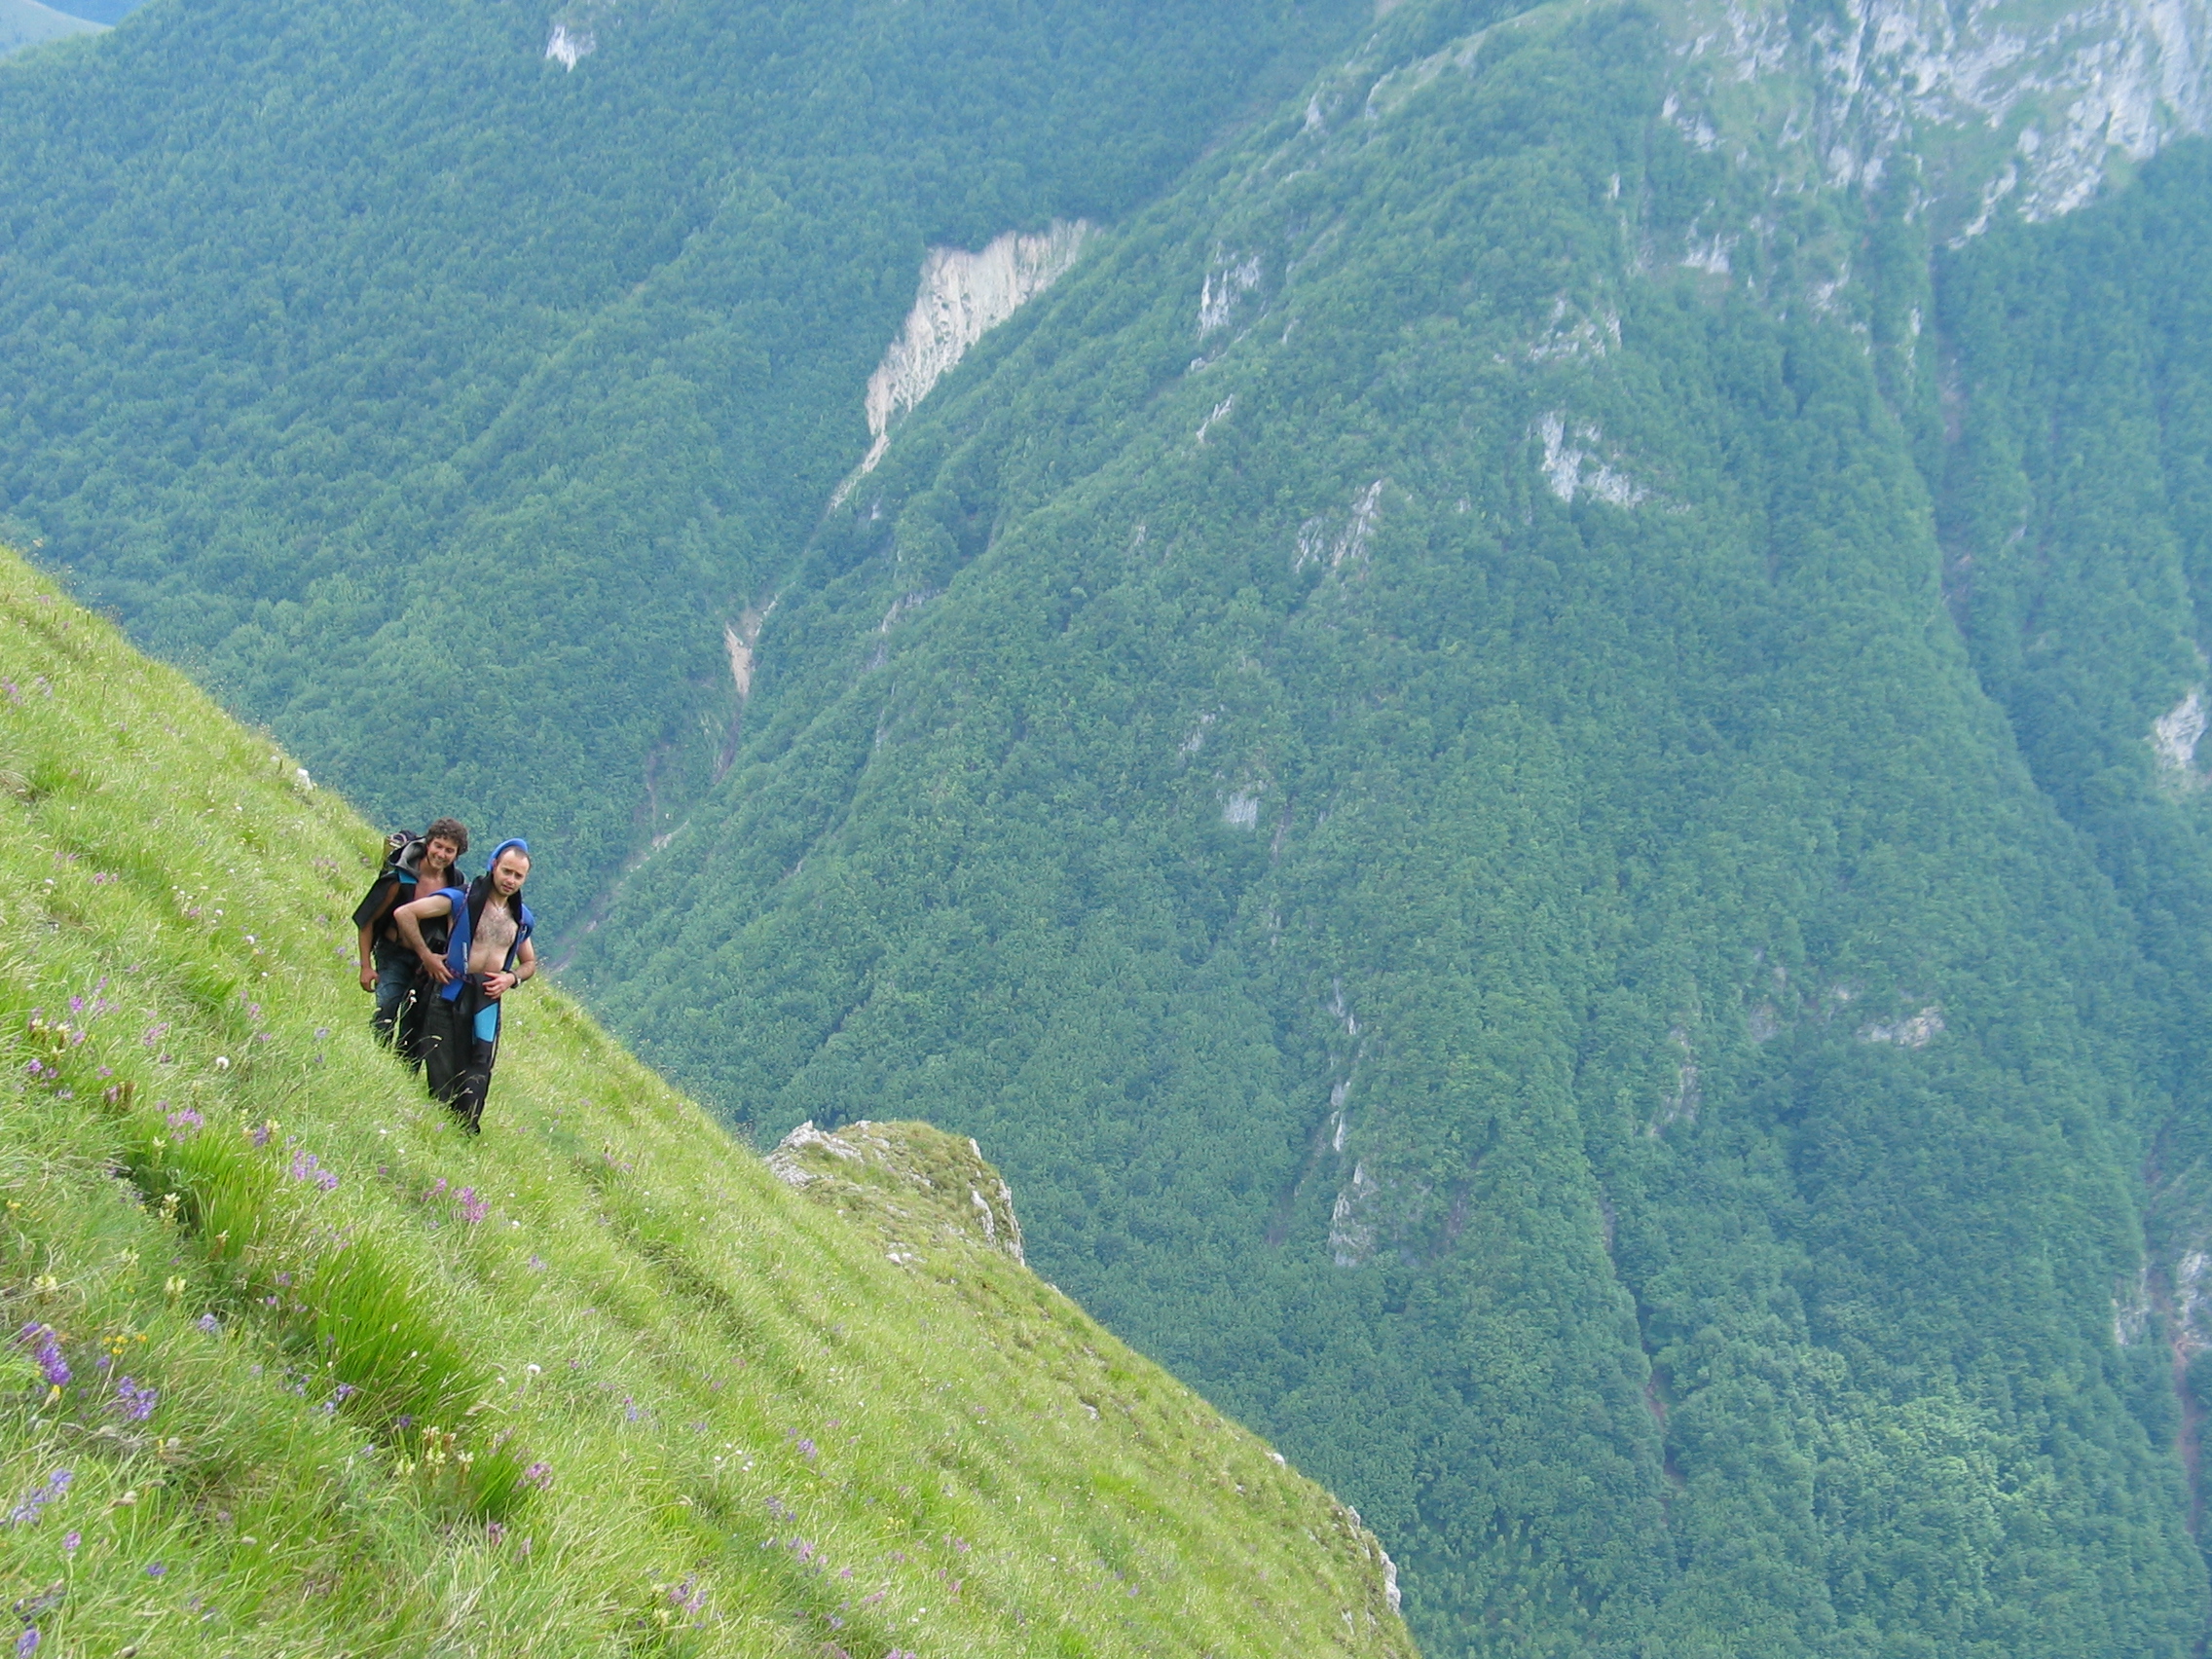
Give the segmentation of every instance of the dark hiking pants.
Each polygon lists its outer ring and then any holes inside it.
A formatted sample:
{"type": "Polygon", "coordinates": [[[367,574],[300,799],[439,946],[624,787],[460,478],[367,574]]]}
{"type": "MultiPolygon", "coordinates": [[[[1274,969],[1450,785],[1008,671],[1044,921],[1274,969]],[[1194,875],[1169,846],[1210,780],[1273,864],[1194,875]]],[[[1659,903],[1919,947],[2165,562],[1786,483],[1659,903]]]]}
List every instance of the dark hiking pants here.
{"type": "Polygon", "coordinates": [[[375,1004],[372,1026],[378,1041],[388,1047],[392,1045],[419,969],[414,953],[398,942],[380,940],[374,943],[372,958],[376,972],[375,1004]]]}
{"type": "Polygon", "coordinates": [[[478,1133],[498,1051],[499,1009],[498,1001],[483,996],[483,975],[464,976],[459,994],[450,1000],[430,990],[425,998],[421,1046],[430,1093],[453,1110],[469,1132],[478,1133]]]}

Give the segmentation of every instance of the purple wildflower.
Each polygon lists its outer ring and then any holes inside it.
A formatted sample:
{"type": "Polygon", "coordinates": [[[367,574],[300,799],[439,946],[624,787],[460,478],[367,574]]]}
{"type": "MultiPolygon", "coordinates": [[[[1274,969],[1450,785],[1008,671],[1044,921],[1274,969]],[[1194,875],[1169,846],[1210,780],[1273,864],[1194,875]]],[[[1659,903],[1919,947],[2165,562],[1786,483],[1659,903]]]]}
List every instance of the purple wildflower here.
{"type": "Polygon", "coordinates": [[[81,1545],[82,1535],[79,1530],[73,1530],[64,1534],[62,1547],[65,1553],[72,1553],[81,1545]]]}
{"type": "Polygon", "coordinates": [[[158,1393],[154,1388],[138,1386],[129,1375],[119,1379],[116,1384],[115,1397],[108,1408],[129,1421],[142,1421],[151,1416],[158,1401],[158,1393]]]}
{"type": "Polygon", "coordinates": [[[340,1182],[336,1172],[321,1165],[315,1155],[302,1151],[295,1153],[288,1171],[292,1180],[312,1183],[324,1192],[334,1191],[340,1182]]]}
{"type": "Polygon", "coordinates": [[[257,1149],[266,1147],[272,1137],[276,1124],[267,1121],[255,1126],[251,1132],[251,1142],[257,1149]]]}
{"type": "Polygon", "coordinates": [[[546,1268],[546,1264],[542,1258],[534,1252],[529,1258],[529,1265],[533,1272],[543,1272],[546,1268]]]}
{"type": "Polygon", "coordinates": [[[698,1585],[698,1573],[692,1572],[685,1577],[681,1584],[670,1587],[667,1598],[675,1608],[687,1614],[696,1614],[704,1604],[706,1594],[698,1585]]]}
{"type": "Polygon", "coordinates": [[[165,1564],[157,1562],[146,1567],[146,1575],[152,1578],[159,1578],[165,1575],[167,1569],[165,1564]]]}
{"type": "Polygon", "coordinates": [[[521,1475],[523,1482],[539,1490],[548,1490],[552,1482],[552,1471],[549,1462],[541,1459],[532,1463],[521,1475]]]}
{"type": "Polygon", "coordinates": [[[84,998],[72,995],[68,1002],[69,1012],[73,1014],[81,1014],[85,1007],[84,998]]]}
{"type": "Polygon", "coordinates": [[[56,1335],[50,1325],[27,1323],[18,1332],[18,1341],[33,1346],[35,1359],[49,1383],[56,1387],[69,1382],[72,1374],[63,1357],[56,1335]]]}
{"type": "Polygon", "coordinates": [[[220,1329],[220,1322],[217,1316],[211,1312],[203,1314],[196,1322],[199,1329],[209,1334],[217,1334],[220,1329]]]}
{"type": "Polygon", "coordinates": [[[802,1456],[810,1460],[817,1456],[817,1446],[810,1438],[800,1438],[795,1445],[802,1456]]]}
{"type": "Polygon", "coordinates": [[[168,1113],[166,1120],[168,1125],[179,1133],[179,1138],[185,1138],[204,1126],[204,1118],[198,1110],[188,1106],[168,1113]]]}
{"type": "Polygon", "coordinates": [[[476,1194],[472,1187],[463,1187],[459,1195],[464,1220],[471,1225],[481,1223],[488,1216],[488,1206],[476,1194]]]}
{"type": "Polygon", "coordinates": [[[51,1474],[43,1487],[36,1489],[10,1512],[9,1519],[11,1525],[32,1525],[39,1520],[44,1509],[62,1495],[73,1480],[73,1472],[67,1469],[56,1469],[51,1474]]]}
{"type": "Polygon", "coordinates": [[[37,1652],[42,1638],[36,1625],[26,1625],[16,1642],[14,1651],[18,1659],[26,1659],[37,1652]]]}
{"type": "Polygon", "coordinates": [[[504,1525],[497,1521],[487,1523],[487,1536],[490,1543],[496,1546],[501,1543],[505,1535],[505,1530],[504,1525]]]}

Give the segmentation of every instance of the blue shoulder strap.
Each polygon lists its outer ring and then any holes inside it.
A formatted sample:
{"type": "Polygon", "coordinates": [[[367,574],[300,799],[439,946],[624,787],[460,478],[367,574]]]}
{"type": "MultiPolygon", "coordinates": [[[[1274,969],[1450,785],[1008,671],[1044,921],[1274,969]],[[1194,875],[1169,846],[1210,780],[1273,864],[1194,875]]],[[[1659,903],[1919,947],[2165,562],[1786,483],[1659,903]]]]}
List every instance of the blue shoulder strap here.
{"type": "MultiPolygon", "coordinates": [[[[447,888],[443,893],[452,900],[454,920],[447,955],[447,962],[455,977],[440,992],[442,1000],[454,1001],[459,999],[468,957],[471,932],[466,891],[447,888]]],[[[506,971],[511,971],[522,942],[531,939],[535,919],[527,904],[522,904],[517,934],[509,948],[504,966],[506,971]]]]}
{"type": "Polygon", "coordinates": [[[441,1000],[456,1001],[460,997],[468,955],[470,925],[466,890],[458,888],[446,888],[442,892],[452,903],[452,923],[446,959],[454,977],[440,991],[441,1000]]]}

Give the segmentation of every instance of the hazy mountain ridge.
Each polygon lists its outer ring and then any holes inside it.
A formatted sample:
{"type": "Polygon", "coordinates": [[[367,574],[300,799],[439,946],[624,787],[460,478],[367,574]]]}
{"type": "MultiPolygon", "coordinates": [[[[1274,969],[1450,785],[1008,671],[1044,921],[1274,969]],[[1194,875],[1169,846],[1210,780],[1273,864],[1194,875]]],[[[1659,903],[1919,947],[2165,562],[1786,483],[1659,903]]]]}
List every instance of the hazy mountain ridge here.
{"type": "Polygon", "coordinates": [[[0,57],[48,41],[98,31],[99,25],[66,12],[47,7],[38,0],[5,0],[0,5],[0,57]]]}

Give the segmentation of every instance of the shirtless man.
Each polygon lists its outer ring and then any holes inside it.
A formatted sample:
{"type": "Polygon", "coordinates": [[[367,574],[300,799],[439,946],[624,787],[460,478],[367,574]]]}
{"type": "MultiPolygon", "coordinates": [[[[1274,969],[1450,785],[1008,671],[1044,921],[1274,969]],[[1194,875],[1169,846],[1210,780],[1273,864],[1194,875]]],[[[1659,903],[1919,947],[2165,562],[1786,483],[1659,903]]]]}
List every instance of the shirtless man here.
{"type": "Polygon", "coordinates": [[[494,851],[488,870],[465,891],[452,887],[400,906],[392,914],[400,935],[438,990],[429,1000],[422,1038],[430,1093],[453,1109],[470,1133],[478,1133],[499,1042],[500,997],[536,973],[533,917],[520,896],[530,868],[529,847],[522,840],[507,840],[494,851]],[[430,948],[422,935],[424,922],[440,917],[451,918],[448,947],[442,955],[430,948]]]}

